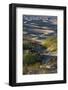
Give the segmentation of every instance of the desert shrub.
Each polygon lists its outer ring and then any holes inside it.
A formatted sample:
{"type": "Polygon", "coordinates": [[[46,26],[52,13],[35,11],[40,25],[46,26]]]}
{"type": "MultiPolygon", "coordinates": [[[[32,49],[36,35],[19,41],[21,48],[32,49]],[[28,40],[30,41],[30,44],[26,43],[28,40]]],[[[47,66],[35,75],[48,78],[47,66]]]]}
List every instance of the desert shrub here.
{"type": "Polygon", "coordinates": [[[23,62],[24,66],[26,63],[28,65],[33,64],[37,62],[38,62],[39,58],[39,57],[36,53],[32,53],[28,50],[25,50],[23,57],[23,62]]]}
{"type": "Polygon", "coordinates": [[[44,48],[48,48],[48,50],[52,52],[57,51],[57,37],[53,36],[48,37],[46,40],[43,41],[43,46],[44,48]]]}
{"type": "Polygon", "coordinates": [[[33,46],[31,42],[26,42],[28,43],[23,43],[23,49],[29,49],[33,48],[33,46]]]}

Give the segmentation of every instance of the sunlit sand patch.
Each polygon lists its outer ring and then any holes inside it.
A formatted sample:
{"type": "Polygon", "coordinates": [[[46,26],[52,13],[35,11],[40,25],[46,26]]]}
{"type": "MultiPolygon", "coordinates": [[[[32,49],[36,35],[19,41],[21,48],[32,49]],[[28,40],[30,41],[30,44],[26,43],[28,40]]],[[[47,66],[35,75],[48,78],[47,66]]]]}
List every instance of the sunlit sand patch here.
{"type": "Polygon", "coordinates": [[[56,31],[52,30],[48,30],[38,29],[32,29],[33,31],[45,34],[54,33],[56,31]]]}
{"type": "Polygon", "coordinates": [[[33,40],[37,40],[38,37],[34,37],[34,38],[31,39],[33,40]]]}
{"type": "Polygon", "coordinates": [[[35,27],[39,27],[37,28],[41,27],[36,25],[37,24],[30,23],[32,24],[25,24],[26,26],[35,27]]]}
{"type": "Polygon", "coordinates": [[[56,25],[57,23],[57,19],[53,19],[49,20],[51,23],[56,25]]]}
{"type": "Polygon", "coordinates": [[[30,34],[31,36],[36,37],[38,35],[32,34],[30,34]]]}
{"type": "Polygon", "coordinates": [[[28,22],[26,21],[23,23],[26,24],[28,22]]]}

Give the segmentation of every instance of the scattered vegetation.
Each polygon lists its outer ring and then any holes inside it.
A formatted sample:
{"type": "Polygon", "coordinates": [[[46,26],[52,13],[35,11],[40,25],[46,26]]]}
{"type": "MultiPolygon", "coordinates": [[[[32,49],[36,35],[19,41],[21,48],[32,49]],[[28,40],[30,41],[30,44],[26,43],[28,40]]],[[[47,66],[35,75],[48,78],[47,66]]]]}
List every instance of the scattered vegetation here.
{"type": "Polygon", "coordinates": [[[26,63],[27,65],[34,64],[38,62],[39,62],[39,57],[37,53],[32,53],[28,50],[25,50],[24,53],[23,58],[23,62],[24,66],[26,63]]]}
{"type": "Polygon", "coordinates": [[[23,42],[23,48],[24,50],[31,49],[33,47],[31,43],[32,42],[27,42],[27,40],[24,44],[23,42]]]}
{"type": "Polygon", "coordinates": [[[48,51],[53,52],[57,52],[57,37],[53,36],[48,37],[46,40],[43,41],[43,47],[48,49],[48,51]]]}
{"type": "MultiPolygon", "coordinates": [[[[25,40],[23,44],[23,50],[24,48],[23,57],[23,74],[39,74],[43,73],[41,74],[45,73],[49,73],[52,72],[50,73],[57,72],[57,57],[54,57],[50,58],[50,60],[46,63],[48,64],[43,64],[40,56],[38,52],[34,51],[34,50],[36,47],[36,45],[33,45],[30,41],[26,40],[25,40]]],[[[52,53],[57,51],[57,38],[53,36],[49,37],[45,40],[44,40],[42,45],[40,46],[44,48],[45,51],[46,49],[50,52],[52,53]]]]}

